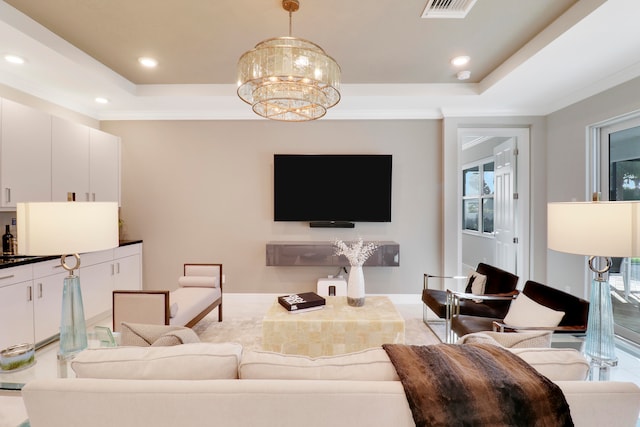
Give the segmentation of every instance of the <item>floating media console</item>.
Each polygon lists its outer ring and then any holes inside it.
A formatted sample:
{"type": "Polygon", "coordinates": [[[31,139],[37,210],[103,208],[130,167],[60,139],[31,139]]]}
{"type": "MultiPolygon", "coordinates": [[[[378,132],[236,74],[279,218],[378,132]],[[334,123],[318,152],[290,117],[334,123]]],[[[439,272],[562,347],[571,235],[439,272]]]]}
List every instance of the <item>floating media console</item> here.
{"type": "MultiPolygon", "coordinates": [[[[287,242],[268,242],[266,246],[266,266],[349,266],[348,260],[343,256],[338,257],[334,253],[334,247],[332,242],[316,242],[291,241],[287,242]]],[[[395,267],[399,266],[399,244],[395,242],[383,241],[378,243],[379,247],[365,263],[364,266],[386,266],[395,267]]]]}

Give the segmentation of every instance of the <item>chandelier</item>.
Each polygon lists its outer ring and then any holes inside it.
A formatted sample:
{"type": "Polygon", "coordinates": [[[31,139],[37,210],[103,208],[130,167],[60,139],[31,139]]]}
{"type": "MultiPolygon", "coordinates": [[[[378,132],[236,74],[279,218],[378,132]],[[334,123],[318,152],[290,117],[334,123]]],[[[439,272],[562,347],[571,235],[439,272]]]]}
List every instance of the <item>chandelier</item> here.
{"type": "Polygon", "coordinates": [[[334,59],[327,55],[321,47],[309,41],[291,36],[291,16],[299,7],[299,0],[282,0],[282,7],[289,12],[289,36],[267,39],[257,44],[255,48],[243,54],[238,61],[238,96],[252,106],[254,112],[265,118],[283,121],[305,121],[318,119],[325,115],[327,110],[337,104],[340,99],[339,87],[340,75],[340,68],[334,59]]]}

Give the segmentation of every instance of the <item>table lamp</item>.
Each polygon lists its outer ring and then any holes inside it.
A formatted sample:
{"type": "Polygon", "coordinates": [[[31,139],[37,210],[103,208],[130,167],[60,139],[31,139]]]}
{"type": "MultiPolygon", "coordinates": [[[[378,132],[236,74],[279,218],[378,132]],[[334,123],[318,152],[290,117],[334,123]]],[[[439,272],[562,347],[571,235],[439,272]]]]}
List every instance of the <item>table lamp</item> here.
{"type": "Polygon", "coordinates": [[[600,379],[608,379],[608,368],[617,364],[614,339],[614,323],[610,287],[605,276],[611,265],[611,257],[635,257],[640,255],[640,202],[624,201],[597,201],[587,202],[548,203],[548,247],[556,251],[589,256],[588,266],[595,275],[592,281],[585,350],[585,355],[590,359],[592,368],[598,368],[600,379]]]}
{"type": "Polygon", "coordinates": [[[17,203],[17,212],[18,253],[22,255],[35,255],[40,256],[61,255],[61,266],[70,273],[65,278],[63,284],[59,358],[67,358],[88,347],[83,305],[79,277],[73,274],[80,265],[79,253],[103,250],[117,247],[119,243],[118,222],[118,206],[116,202],[38,202],[36,203],[17,203]],[[75,259],[75,264],[71,266],[66,263],[66,258],[70,253],[75,259]]]}

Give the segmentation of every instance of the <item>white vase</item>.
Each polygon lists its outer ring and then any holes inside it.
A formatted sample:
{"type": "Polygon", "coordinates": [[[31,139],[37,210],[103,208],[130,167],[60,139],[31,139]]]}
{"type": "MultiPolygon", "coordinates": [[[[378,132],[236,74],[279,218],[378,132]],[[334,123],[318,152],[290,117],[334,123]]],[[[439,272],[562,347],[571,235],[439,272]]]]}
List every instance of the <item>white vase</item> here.
{"type": "Polygon", "coordinates": [[[365,290],[364,277],[363,273],[362,266],[352,266],[349,272],[347,288],[347,297],[348,305],[358,307],[363,306],[365,302],[365,290]]]}

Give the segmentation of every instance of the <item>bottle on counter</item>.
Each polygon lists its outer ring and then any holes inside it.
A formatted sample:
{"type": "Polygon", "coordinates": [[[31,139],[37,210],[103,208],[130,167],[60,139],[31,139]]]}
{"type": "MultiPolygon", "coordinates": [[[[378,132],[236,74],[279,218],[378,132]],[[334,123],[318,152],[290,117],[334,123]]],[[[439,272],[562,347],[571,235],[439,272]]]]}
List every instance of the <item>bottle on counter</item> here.
{"type": "Polygon", "coordinates": [[[6,225],[5,232],[5,233],[2,238],[3,250],[3,255],[13,255],[13,243],[12,245],[13,236],[10,232],[10,225],[6,225]]]}

